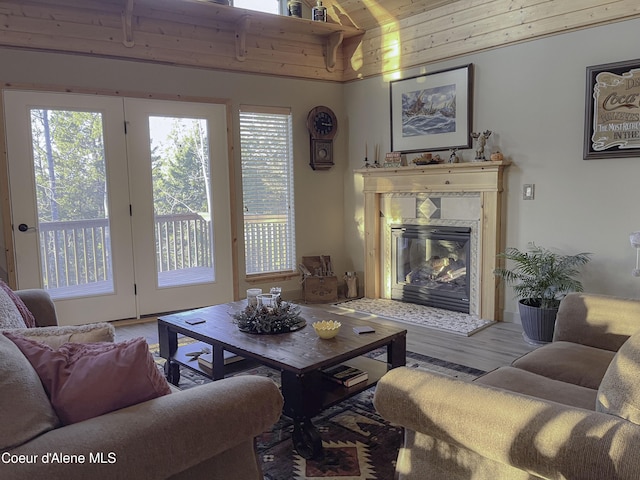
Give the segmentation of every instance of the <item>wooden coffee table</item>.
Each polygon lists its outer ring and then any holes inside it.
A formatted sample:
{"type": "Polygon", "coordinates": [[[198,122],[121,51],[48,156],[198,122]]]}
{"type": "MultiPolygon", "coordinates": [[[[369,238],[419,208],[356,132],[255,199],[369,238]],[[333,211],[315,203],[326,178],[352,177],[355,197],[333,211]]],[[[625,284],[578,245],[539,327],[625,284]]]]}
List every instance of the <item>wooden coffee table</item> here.
{"type": "Polygon", "coordinates": [[[181,365],[208,376],[214,380],[221,379],[242,367],[240,362],[225,366],[223,356],[224,350],[232,352],[244,358],[280,371],[282,392],[284,399],[283,413],[292,419],[294,424],[293,443],[299,454],[306,458],[316,458],[322,455],[322,440],[311,419],[323,410],[372,386],[390,369],[406,365],[406,329],[377,324],[344,315],[329,313],[321,309],[307,306],[301,306],[301,315],[307,322],[307,326],[295,332],[272,335],[259,335],[241,332],[233,322],[231,314],[244,308],[247,302],[235,302],[159,317],[158,323],[160,355],[166,359],[165,372],[168,380],[176,386],[179,380],[179,366],[181,365]],[[343,363],[368,371],[368,380],[348,388],[324,379],[321,370],[343,363]],[[197,361],[193,361],[184,353],[194,350],[192,345],[178,348],[178,333],[210,345],[213,353],[213,370],[209,375],[199,367],[197,361]],[[311,324],[318,320],[337,320],[343,324],[338,336],[325,341],[317,336],[311,324]],[[363,355],[381,347],[386,347],[386,362],[364,357],[363,355]],[[353,326],[374,326],[375,333],[354,334],[353,326]],[[186,322],[198,318],[206,321],[194,326],[186,322]]]}

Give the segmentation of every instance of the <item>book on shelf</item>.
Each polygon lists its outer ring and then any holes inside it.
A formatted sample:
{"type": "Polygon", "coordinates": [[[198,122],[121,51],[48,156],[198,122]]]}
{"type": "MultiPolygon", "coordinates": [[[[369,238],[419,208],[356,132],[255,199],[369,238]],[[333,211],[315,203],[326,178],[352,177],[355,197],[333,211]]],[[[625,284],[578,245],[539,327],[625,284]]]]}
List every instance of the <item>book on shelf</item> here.
{"type": "Polygon", "coordinates": [[[347,387],[351,387],[368,379],[368,374],[367,372],[348,365],[341,364],[322,371],[326,379],[339,383],[347,387]]]}
{"type": "MultiPolygon", "coordinates": [[[[210,370],[213,368],[213,352],[209,353],[205,353],[198,356],[198,362],[200,366],[210,370]]],[[[234,353],[225,350],[223,351],[224,363],[226,365],[242,360],[243,358],[234,353]]]]}

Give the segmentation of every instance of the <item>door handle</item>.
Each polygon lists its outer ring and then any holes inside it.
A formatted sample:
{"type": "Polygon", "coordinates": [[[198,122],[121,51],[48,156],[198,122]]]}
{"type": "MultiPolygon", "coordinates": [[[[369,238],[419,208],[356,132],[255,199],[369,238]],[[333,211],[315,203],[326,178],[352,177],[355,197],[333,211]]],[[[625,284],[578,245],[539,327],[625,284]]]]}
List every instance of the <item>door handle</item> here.
{"type": "Polygon", "coordinates": [[[26,232],[30,230],[34,230],[35,232],[36,228],[34,227],[30,227],[26,224],[23,223],[19,224],[18,229],[21,232],[26,232]]]}

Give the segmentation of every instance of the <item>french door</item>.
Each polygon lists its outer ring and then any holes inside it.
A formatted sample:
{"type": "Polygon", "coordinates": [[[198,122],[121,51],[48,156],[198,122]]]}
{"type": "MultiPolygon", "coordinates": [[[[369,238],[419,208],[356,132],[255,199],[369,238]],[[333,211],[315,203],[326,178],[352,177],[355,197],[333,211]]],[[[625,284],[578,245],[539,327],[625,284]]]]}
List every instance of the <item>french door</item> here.
{"type": "Polygon", "coordinates": [[[229,188],[225,105],[145,100],[87,95],[15,91],[4,91],[10,190],[18,288],[46,288],[54,299],[61,322],[71,325],[110,320],[221,303],[232,299],[230,221],[228,208],[229,188]]]}

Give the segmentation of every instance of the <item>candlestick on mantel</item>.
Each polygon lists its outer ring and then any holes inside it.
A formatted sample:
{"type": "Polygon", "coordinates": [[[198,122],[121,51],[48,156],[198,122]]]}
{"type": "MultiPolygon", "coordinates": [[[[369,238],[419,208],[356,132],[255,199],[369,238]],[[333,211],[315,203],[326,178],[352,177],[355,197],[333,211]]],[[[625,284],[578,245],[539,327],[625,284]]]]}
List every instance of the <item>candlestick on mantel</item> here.
{"type": "Polygon", "coordinates": [[[368,161],[368,145],[369,144],[365,143],[365,161],[364,168],[369,168],[370,166],[369,162],[368,161]]]}
{"type": "Polygon", "coordinates": [[[379,157],[378,159],[379,153],[379,146],[380,145],[376,144],[374,146],[374,158],[373,167],[379,168],[381,165],[379,162],[379,157]]]}

